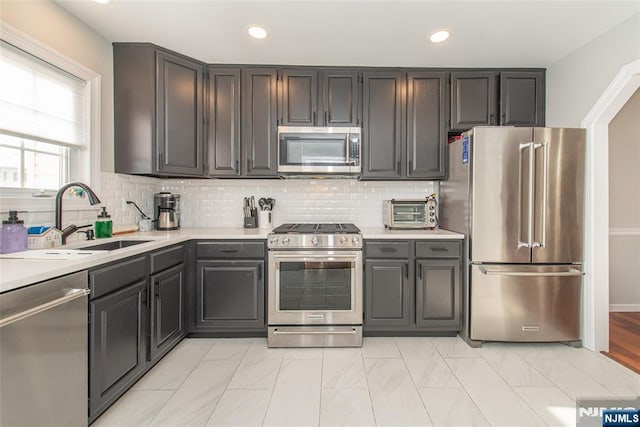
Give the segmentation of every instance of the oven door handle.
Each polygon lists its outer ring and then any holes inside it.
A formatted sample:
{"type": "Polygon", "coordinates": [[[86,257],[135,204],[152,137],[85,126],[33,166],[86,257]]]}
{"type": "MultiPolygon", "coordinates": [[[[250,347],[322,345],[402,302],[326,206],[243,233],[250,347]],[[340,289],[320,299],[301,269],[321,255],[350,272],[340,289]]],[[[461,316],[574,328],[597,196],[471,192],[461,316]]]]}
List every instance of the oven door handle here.
{"type": "Polygon", "coordinates": [[[280,331],[276,328],[273,332],[274,335],[355,335],[357,332],[355,328],[349,331],[290,331],[280,331]]]}

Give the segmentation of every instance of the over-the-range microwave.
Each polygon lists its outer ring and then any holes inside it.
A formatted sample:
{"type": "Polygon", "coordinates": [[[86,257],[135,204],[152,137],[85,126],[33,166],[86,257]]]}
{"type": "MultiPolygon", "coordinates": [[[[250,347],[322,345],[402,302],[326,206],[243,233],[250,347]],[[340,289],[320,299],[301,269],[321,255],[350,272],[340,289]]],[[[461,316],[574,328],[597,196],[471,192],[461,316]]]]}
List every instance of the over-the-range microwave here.
{"type": "Polygon", "coordinates": [[[285,176],[290,175],[347,175],[356,176],[361,174],[361,128],[357,127],[296,127],[278,126],[278,173],[285,176]]]}

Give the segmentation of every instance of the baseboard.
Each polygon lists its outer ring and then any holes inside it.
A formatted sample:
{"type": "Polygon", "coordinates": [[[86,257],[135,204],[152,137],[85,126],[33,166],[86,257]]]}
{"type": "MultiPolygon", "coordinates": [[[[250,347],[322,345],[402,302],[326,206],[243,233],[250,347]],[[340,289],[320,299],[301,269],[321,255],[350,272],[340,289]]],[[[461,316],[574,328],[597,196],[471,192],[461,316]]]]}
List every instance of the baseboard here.
{"type": "Polygon", "coordinates": [[[609,307],[609,311],[612,312],[640,312],[640,304],[610,304],[609,307]]]}

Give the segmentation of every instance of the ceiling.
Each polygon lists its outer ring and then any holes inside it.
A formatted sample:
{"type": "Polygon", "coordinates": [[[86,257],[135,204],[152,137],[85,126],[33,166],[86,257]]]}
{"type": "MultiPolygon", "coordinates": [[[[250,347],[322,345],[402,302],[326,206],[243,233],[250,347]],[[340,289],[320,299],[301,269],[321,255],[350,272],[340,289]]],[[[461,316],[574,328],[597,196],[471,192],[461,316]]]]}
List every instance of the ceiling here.
{"type": "Polygon", "coordinates": [[[574,0],[534,1],[495,1],[415,0],[411,1],[331,0],[225,0],[113,0],[105,5],[89,0],[55,0],[61,5],[111,41],[151,42],[209,63],[319,65],[459,67],[546,67],[640,11],[640,1],[582,1],[574,0]],[[269,38],[255,41],[245,31],[250,24],[259,24],[269,29],[269,38]],[[440,28],[447,28],[452,34],[449,40],[439,45],[428,42],[428,35],[440,28]]]}

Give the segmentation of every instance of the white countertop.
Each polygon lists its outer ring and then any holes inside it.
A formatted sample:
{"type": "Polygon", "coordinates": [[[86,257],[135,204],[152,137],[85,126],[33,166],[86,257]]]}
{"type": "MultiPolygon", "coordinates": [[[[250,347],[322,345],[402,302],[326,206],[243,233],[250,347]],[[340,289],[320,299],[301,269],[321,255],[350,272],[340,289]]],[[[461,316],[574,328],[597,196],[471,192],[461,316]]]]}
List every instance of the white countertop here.
{"type": "MultiPolygon", "coordinates": [[[[266,239],[270,229],[245,229],[238,227],[211,227],[209,228],[185,228],[173,231],[134,232],[117,236],[107,239],[99,239],[91,242],[83,241],[64,246],[64,248],[72,249],[105,243],[114,240],[150,240],[149,242],[112,251],[107,251],[91,255],[76,257],[72,259],[43,259],[3,258],[0,254],[0,293],[26,286],[56,277],[91,268],[96,266],[164,247],[173,244],[196,239],[266,239]]],[[[463,235],[445,230],[387,230],[382,227],[366,227],[362,229],[364,239],[463,239],[463,235]]],[[[17,252],[10,256],[19,256],[17,252]]]]}

